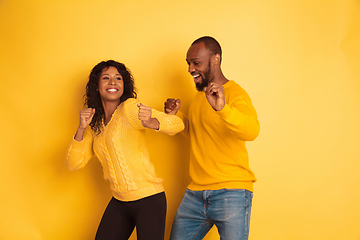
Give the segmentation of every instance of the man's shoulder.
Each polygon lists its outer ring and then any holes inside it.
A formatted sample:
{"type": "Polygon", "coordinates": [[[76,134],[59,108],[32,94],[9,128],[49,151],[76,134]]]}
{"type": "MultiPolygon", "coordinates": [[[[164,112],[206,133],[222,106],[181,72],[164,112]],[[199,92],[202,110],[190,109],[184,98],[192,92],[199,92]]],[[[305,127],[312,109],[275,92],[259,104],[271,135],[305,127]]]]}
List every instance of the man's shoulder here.
{"type": "Polygon", "coordinates": [[[238,83],[233,80],[229,80],[225,85],[224,87],[226,92],[232,96],[236,97],[240,96],[249,97],[247,93],[238,83]]]}

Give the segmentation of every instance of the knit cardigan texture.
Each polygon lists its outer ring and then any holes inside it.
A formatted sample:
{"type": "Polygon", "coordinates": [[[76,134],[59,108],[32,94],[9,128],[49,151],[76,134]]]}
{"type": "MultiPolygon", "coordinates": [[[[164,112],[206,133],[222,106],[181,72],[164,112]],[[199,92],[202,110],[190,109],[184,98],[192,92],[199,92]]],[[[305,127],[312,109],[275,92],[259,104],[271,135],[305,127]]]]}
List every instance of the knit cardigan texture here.
{"type": "MultiPolygon", "coordinates": [[[[145,135],[145,129],[138,117],[138,102],[135,98],[130,98],[119,105],[113,114],[109,123],[101,128],[101,133],[97,135],[88,127],[85,132],[83,140],[79,141],[72,139],[67,153],[66,164],[70,171],[74,171],[83,168],[94,155],[98,158],[103,168],[104,178],[110,182],[110,187],[115,198],[122,201],[133,201],[162,192],[164,189],[162,185],[163,179],[156,176],[154,165],[150,162],[145,135]]],[[[169,115],[152,109],[152,117],[156,118],[160,124],[159,131],[169,135],[173,135],[183,130],[184,125],[181,119],[174,115],[169,115]]]]}

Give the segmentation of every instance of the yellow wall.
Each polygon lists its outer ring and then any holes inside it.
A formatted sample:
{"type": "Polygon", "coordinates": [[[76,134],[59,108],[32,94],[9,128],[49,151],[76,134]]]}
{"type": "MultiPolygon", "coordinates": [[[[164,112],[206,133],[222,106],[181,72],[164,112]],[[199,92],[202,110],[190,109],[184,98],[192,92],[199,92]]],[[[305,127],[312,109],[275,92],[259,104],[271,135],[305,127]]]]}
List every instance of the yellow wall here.
{"type": "MultiPolygon", "coordinates": [[[[125,63],[133,72],[141,101],[161,111],[165,99],[169,97],[182,98],[183,110],[187,109],[195,90],[185,62],[185,54],[191,42],[200,36],[211,35],[218,39],[223,48],[223,71],[227,77],[236,81],[248,91],[258,112],[262,130],[257,140],[248,144],[252,167],[258,179],[255,189],[250,235],[250,240],[317,240],[360,239],[359,223],[360,219],[360,69],[360,4],[359,0],[235,1],[224,0],[176,1],[155,0],[151,1],[94,1],[1,0],[0,5],[0,97],[1,101],[0,134],[1,167],[0,172],[0,239],[13,240],[58,240],[68,239],[85,240],[92,239],[103,211],[111,195],[108,184],[103,180],[101,166],[94,158],[86,168],[77,172],[68,172],[64,164],[67,146],[78,124],[78,112],[82,107],[82,96],[90,69],[101,60],[114,59],[125,63]]],[[[189,143],[181,135],[172,137],[148,131],[149,149],[158,174],[163,177],[168,199],[167,238],[176,209],[189,179],[187,172],[189,143]]],[[[215,229],[205,239],[219,239],[215,229]]]]}

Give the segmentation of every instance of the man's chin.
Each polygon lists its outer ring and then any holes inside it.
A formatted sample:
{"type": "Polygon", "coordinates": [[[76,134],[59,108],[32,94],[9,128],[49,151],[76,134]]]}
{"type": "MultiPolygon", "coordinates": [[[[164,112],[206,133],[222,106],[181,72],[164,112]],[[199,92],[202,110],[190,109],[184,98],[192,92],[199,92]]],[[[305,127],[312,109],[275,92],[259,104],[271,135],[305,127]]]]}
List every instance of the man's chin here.
{"type": "Polygon", "coordinates": [[[204,91],[203,88],[203,87],[196,85],[196,87],[197,91],[202,92],[200,91],[204,91]]]}
{"type": "Polygon", "coordinates": [[[208,86],[208,84],[198,83],[195,84],[197,91],[202,92],[200,91],[204,91],[204,88],[208,86]]]}

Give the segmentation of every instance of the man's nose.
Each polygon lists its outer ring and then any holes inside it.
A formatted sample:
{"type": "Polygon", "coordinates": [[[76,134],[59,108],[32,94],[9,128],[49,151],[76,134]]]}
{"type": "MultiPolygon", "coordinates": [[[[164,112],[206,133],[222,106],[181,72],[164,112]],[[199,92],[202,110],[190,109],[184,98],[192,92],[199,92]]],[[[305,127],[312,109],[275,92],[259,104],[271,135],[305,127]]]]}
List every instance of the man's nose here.
{"type": "Polygon", "coordinates": [[[195,69],[194,68],[192,64],[189,64],[188,71],[190,73],[194,72],[195,69]]]}

